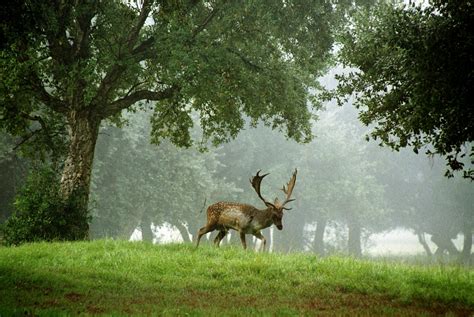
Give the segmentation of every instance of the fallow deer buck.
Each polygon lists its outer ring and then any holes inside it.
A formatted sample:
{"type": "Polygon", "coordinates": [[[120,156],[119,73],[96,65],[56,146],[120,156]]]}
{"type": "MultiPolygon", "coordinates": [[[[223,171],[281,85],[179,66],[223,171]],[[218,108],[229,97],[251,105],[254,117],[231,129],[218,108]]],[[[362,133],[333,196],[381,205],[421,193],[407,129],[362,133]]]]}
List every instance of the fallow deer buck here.
{"type": "Polygon", "coordinates": [[[199,230],[197,240],[197,248],[201,238],[204,234],[218,229],[219,232],[214,241],[214,245],[218,246],[227,233],[229,229],[233,229],[239,232],[241,241],[244,249],[246,249],[246,245],[245,234],[252,234],[262,241],[262,249],[265,250],[266,240],[260,231],[274,224],[281,231],[283,227],[282,223],[283,211],[292,209],[284,206],[295,199],[290,199],[296,182],[297,169],[296,168],[290,180],[282,189],[286,196],[286,200],[282,203],[276,198],[273,204],[261,196],[260,186],[263,178],[269,174],[259,175],[260,170],[250,181],[258,196],[264,203],[267,208],[262,210],[258,209],[253,206],[247,204],[228,202],[218,202],[209,206],[207,210],[207,224],[199,230]]]}

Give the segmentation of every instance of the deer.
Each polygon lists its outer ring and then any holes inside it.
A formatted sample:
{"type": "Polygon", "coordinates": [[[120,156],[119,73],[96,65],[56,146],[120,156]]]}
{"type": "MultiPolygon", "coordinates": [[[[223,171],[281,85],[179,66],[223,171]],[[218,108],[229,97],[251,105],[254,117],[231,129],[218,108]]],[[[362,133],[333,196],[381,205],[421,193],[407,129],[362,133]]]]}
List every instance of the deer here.
{"type": "Polygon", "coordinates": [[[295,170],[289,182],[280,189],[287,195],[285,199],[282,203],[276,197],[273,203],[268,201],[261,194],[260,187],[262,180],[270,173],[260,175],[261,170],[257,171],[256,175],[249,179],[252,186],[260,199],[265,205],[267,209],[259,209],[251,205],[242,203],[220,201],[211,205],[207,209],[207,222],[205,226],[199,229],[197,239],[196,249],[199,246],[200,240],[203,235],[218,229],[219,232],[214,241],[214,246],[219,247],[220,243],[231,228],[240,233],[240,238],[243,248],[247,249],[246,238],[246,234],[251,234],[262,241],[261,250],[265,251],[266,240],[260,231],[275,224],[278,230],[283,230],[282,219],[284,210],[292,210],[284,205],[295,200],[290,198],[296,183],[297,168],[295,170]]]}

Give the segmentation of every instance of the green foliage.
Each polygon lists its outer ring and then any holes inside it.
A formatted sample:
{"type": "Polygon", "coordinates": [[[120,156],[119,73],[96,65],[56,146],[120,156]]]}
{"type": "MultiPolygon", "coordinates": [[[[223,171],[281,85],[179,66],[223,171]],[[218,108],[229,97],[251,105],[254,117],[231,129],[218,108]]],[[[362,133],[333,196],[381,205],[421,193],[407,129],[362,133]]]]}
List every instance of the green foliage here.
{"type": "Polygon", "coordinates": [[[184,315],[203,316],[228,315],[235,316],[266,315],[305,316],[321,312],[328,315],[396,316],[443,315],[471,315],[474,311],[474,298],[473,271],[455,266],[418,266],[357,260],[340,257],[320,258],[305,254],[257,253],[231,247],[214,248],[203,246],[198,249],[189,244],[158,246],[147,243],[134,243],[122,241],[102,240],[91,242],[59,243],[33,243],[14,248],[0,247],[0,313],[8,315],[13,311],[22,312],[26,311],[36,315],[49,314],[161,315],[168,316],[184,315]]]}
{"type": "Polygon", "coordinates": [[[59,146],[67,160],[61,190],[67,195],[77,188],[85,193],[85,202],[88,198],[93,155],[82,156],[78,153],[93,154],[98,125],[106,119],[119,123],[122,109],[136,109],[147,100],[153,102],[154,113],[150,132],[154,143],[167,139],[179,146],[188,147],[195,143],[190,133],[194,123],[192,116],[197,114],[200,119],[202,145],[222,143],[235,137],[244,125],[244,114],[255,123],[260,120],[284,133],[290,138],[303,142],[311,140],[311,106],[317,110],[320,106],[315,94],[320,88],[315,78],[325,70],[329,62],[333,40],[332,26],[340,22],[335,13],[336,7],[325,1],[176,1],[165,3],[151,0],[139,2],[114,0],[59,3],[31,0],[21,6],[22,10],[9,9],[13,16],[0,22],[2,34],[9,36],[0,53],[0,128],[15,136],[21,136],[25,144],[54,149],[59,146]],[[66,147],[68,141],[79,146],[66,147]],[[67,140],[66,124],[70,128],[67,140]],[[92,142],[80,142],[83,138],[92,142]]]}
{"type": "Polygon", "coordinates": [[[58,173],[51,168],[47,166],[32,170],[25,183],[16,196],[14,204],[15,209],[13,214],[5,223],[2,229],[4,242],[9,245],[16,245],[27,242],[44,240],[48,241],[57,240],[76,240],[86,238],[88,227],[83,224],[87,224],[89,219],[87,214],[83,212],[78,212],[77,208],[78,204],[75,199],[76,195],[72,195],[68,201],[64,201],[59,194],[59,188],[58,173]]]}
{"type": "Polygon", "coordinates": [[[472,167],[474,149],[470,143],[474,140],[474,107],[472,98],[474,83],[474,61],[471,53],[474,49],[473,25],[474,9],[470,1],[433,1],[427,7],[401,6],[393,4],[381,4],[370,10],[364,10],[355,16],[353,26],[342,33],[340,38],[342,45],[339,55],[340,60],[344,65],[352,68],[338,78],[342,81],[335,93],[342,99],[352,95],[356,98],[356,106],[361,110],[360,119],[365,124],[374,126],[371,136],[385,145],[397,150],[404,147],[411,147],[416,153],[425,146],[427,154],[438,154],[446,157],[449,169],[446,175],[451,176],[453,171],[464,171],[464,177],[474,178],[472,167]],[[470,164],[466,162],[465,156],[469,156],[470,164]]]}
{"type": "Polygon", "coordinates": [[[128,2],[123,3],[109,0],[96,3],[57,4],[29,1],[23,5],[23,11],[10,9],[13,18],[6,19],[1,25],[5,35],[16,31],[18,38],[10,41],[1,50],[2,85],[0,89],[0,121],[8,121],[10,133],[21,134],[39,114],[45,122],[47,115],[38,110],[46,107],[65,116],[73,110],[88,110],[102,119],[118,116],[120,111],[142,101],[149,100],[157,102],[153,119],[153,142],[166,138],[182,146],[190,146],[191,109],[199,113],[204,137],[216,144],[232,139],[243,126],[242,114],[282,129],[290,137],[300,141],[308,141],[311,137],[308,102],[319,108],[314,92],[320,89],[315,78],[325,71],[330,58],[333,35],[332,27],[339,23],[337,8],[325,2],[285,1],[243,1],[233,2],[217,1],[209,3],[192,1],[164,4],[155,1],[143,2],[143,8],[128,2]],[[149,18],[144,24],[140,13],[149,18]],[[24,28],[19,27],[24,19],[24,28]]]}

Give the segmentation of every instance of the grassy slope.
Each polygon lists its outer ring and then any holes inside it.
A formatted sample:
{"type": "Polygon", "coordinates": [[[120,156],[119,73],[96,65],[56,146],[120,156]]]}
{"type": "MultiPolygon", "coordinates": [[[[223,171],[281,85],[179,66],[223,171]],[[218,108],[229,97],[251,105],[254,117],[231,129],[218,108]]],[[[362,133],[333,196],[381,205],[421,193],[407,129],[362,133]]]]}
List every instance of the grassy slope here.
{"type": "Polygon", "coordinates": [[[12,248],[0,247],[0,316],[23,312],[25,309],[41,315],[74,314],[101,314],[128,315],[132,314],[183,315],[295,315],[374,315],[414,316],[443,314],[468,316],[474,314],[474,271],[462,268],[433,266],[427,267],[368,262],[339,257],[320,258],[303,254],[284,255],[253,252],[227,246],[217,249],[204,245],[196,250],[192,245],[176,245],[156,246],[144,243],[104,240],[101,241],[72,243],[41,243],[12,248]]]}

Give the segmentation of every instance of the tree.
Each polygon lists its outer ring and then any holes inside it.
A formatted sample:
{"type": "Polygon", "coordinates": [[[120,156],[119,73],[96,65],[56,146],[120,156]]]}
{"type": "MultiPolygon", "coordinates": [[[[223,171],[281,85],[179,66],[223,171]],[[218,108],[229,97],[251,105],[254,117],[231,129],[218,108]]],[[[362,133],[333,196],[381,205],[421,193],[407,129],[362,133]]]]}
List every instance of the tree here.
{"type": "Polygon", "coordinates": [[[346,30],[341,37],[342,46],[339,55],[341,63],[353,69],[338,77],[341,81],[335,92],[341,102],[350,95],[355,95],[356,105],[360,110],[360,120],[367,125],[375,125],[371,135],[383,144],[397,150],[404,147],[412,147],[417,154],[420,148],[427,147],[427,154],[438,154],[446,157],[448,168],[445,176],[452,176],[454,171],[464,170],[464,177],[474,179],[472,164],[474,157],[474,148],[471,143],[474,138],[474,107],[473,103],[474,71],[474,58],[471,52],[474,50],[474,9],[470,1],[437,0],[422,8],[412,5],[407,7],[390,4],[381,5],[365,11],[355,17],[353,27],[346,30]],[[466,155],[470,156],[470,165],[462,158],[466,155]]]}
{"type": "MultiPolygon", "coordinates": [[[[15,26],[34,20],[33,27],[18,32],[23,35],[8,42],[8,47],[2,47],[0,63],[1,67],[0,114],[1,127],[13,135],[24,135],[33,121],[42,126],[40,131],[50,131],[49,123],[59,126],[67,126],[67,147],[60,185],[61,195],[65,198],[80,195],[84,213],[88,202],[92,164],[100,124],[105,120],[118,121],[123,109],[138,109],[140,102],[147,100],[156,102],[152,122],[152,138],[155,143],[164,137],[181,146],[190,146],[192,142],[189,132],[192,122],[191,115],[193,111],[199,114],[205,143],[207,139],[216,144],[233,138],[243,126],[242,112],[255,123],[260,119],[276,128],[285,130],[287,136],[299,141],[307,141],[311,138],[310,113],[306,105],[318,88],[315,79],[325,67],[332,44],[331,25],[336,19],[333,6],[326,2],[286,1],[176,1],[159,3],[152,0],[134,1],[106,1],[50,2],[31,0],[24,3],[25,11],[16,10],[15,26]]],[[[2,23],[2,31],[7,30],[14,19],[9,19],[2,23]]]]}

